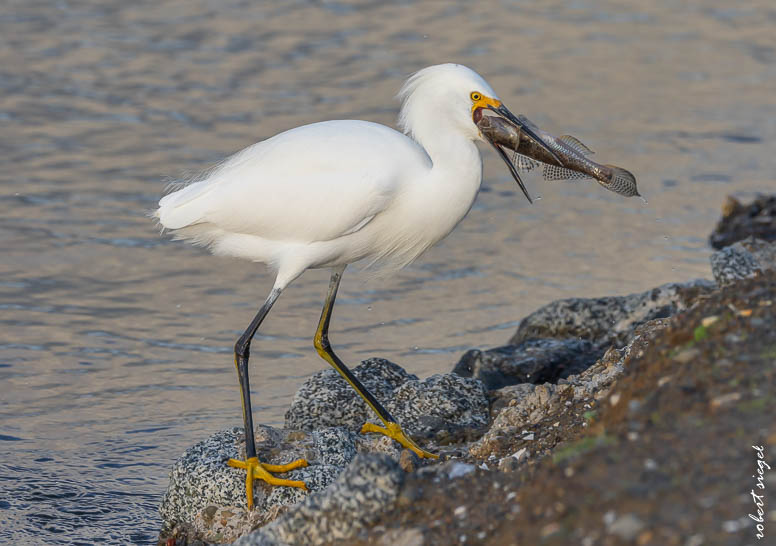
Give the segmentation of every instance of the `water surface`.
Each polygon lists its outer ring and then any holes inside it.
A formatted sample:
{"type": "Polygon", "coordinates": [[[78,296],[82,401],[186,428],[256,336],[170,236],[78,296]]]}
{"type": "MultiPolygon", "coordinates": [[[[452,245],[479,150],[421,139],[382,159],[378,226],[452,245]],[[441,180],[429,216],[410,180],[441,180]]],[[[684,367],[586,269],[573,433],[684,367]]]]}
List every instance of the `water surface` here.
{"type": "MultiPolygon", "coordinates": [[[[597,152],[596,158],[632,169],[649,204],[623,199],[591,183],[547,183],[529,175],[525,181],[538,202],[529,206],[499,160],[485,147],[485,185],[472,212],[449,238],[399,275],[375,279],[355,271],[346,272],[331,332],[332,341],[348,363],[372,356],[387,357],[421,376],[449,370],[466,349],[504,344],[523,315],[556,298],[634,293],[662,283],[710,276],[706,239],[727,193],[744,197],[774,189],[776,122],[776,9],[764,0],[733,8],[729,2],[595,2],[591,1],[407,3],[287,2],[274,6],[240,1],[84,2],[11,1],[0,9],[0,403],[0,542],[38,544],[149,543],[160,525],[156,511],[171,463],[185,448],[219,429],[242,424],[230,350],[273,283],[261,266],[208,255],[200,249],[167,240],[147,217],[168,179],[195,172],[253,142],[299,124],[331,118],[361,118],[393,125],[398,107],[393,97],[407,74],[432,63],[454,61],[469,65],[485,76],[509,106],[554,134],[573,133],[597,152]]],[[[293,392],[306,377],[325,366],[312,349],[312,337],[328,281],[327,271],[305,273],[280,299],[252,349],[256,421],[279,425],[293,392]]]]}

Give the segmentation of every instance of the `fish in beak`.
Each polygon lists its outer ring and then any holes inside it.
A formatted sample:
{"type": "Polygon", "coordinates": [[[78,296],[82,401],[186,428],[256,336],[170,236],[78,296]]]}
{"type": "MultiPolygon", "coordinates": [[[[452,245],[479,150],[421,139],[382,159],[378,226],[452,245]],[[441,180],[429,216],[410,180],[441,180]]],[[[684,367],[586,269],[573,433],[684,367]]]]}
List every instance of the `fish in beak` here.
{"type": "Polygon", "coordinates": [[[525,116],[515,116],[502,104],[499,108],[490,108],[502,117],[509,121],[523,133],[529,137],[553,157],[557,163],[557,165],[562,167],[563,163],[551,146],[539,133],[538,127],[527,119],[525,116]]]}
{"type": "Polygon", "coordinates": [[[541,166],[544,180],[566,180],[593,179],[608,190],[626,197],[640,196],[635,177],[630,171],[610,164],[600,164],[589,158],[594,152],[576,138],[569,135],[556,137],[540,129],[523,116],[517,116],[520,126],[501,116],[484,115],[480,113],[476,122],[482,136],[492,144],[504,161],[508,163],[510,170],[523,188],[516,171],[528,171],[541,166]],[[523,128],[526,127],[538,136],[545,145],[541,144],[523,128]],[[545,144],[550,146],[554,153],[549,153],[545,144]],[[510,159],[505,150],[514,152],[510,159]],[[556,162],[559,155],[561,159],[560,165],[556,162]]]}
{"type": "MultiPolygon", "coordinates": [[[[563,166],[563,163],[550,146],[538,133],[538,128],[523,116],[516,116],[498,100],[484,100],[473,110],[473,121],[479,126],[483,116],[483,111],[487,109],[494,112],[507,123],[515,128],[518,135],[523,134],[532,141],[554,160],[557,166],[563,166]]],[[[530,203],[533,202],[515,166],[503,149],[503,142],[494,138],[493,132],[481,131],[482,135],[493,147],[508,167],[513,177],[530,203]]],[[[511,148],[516,151],[519,141],[511,148]]]]}

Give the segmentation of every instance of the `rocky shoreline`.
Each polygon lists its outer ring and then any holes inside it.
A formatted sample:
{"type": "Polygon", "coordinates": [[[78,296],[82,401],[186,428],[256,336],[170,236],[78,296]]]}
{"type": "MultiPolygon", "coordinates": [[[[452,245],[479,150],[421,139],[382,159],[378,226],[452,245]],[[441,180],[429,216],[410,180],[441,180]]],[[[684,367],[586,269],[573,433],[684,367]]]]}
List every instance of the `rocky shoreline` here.
{"type": "MultiPolygon", "coordinates": [[[[746,206],[729,199],[711,241],[726,243],[710,257],[714,279],[664,285],[636,295],[554,301],[524,318],[506,347],[466,352],[450,372],[420,380],[393,363],[377,358],[364,361],[353,370],[423,447],[441,454],[440,461],[423,461],[384,437],[357,434],[362,423],[375,419],[366,406],[333,370],[323,370],[307,380],[294,397],[283,429],[259,426],[255,432],[262,461],[279,464],[304,456],[311,464],[283,476],[306,481],[310,491],[256,485],[256,509],[246,512],[243,474],[224,463],[243,449],[243,429],[223,430],[189,449],[174,465],[160,511],[164,522],[158,543],[172,545],[233,542],[240,544],[680,544],[684,545],[756,543],[748,494],[756,456],[750,445],[764,446],[766,454],[776,449],[776,384],[776,242],[776,197],[762,197],[746,206]]],[[[776,510],[766,516],[776,534],[776,510]]]]}

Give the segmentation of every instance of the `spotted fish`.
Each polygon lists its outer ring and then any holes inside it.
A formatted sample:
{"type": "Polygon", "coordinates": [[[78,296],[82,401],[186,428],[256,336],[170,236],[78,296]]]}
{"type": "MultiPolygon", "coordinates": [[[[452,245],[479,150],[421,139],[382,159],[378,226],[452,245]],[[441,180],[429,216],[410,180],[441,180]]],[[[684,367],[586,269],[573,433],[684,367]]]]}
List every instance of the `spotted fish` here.
{"type": "Polygon", "coordinates": [[[541,167],[544,180],[572,180],[593,178],[606,189],[627,197],[640,196],[634,175],[625,169],[610,164],[598,164],[588,158],[594,152],[573,136],[565,135],[557,138],[540,129],[524,116],[520,115],[518,119],[538,135],[552,151],[555,156],[529,136],[518,127],[506,120],[492,116],[482,115],[477,124],[480,130],[496,147],[501,154],[504,148],[514,151],[513,164],[517,170],[530,171],[541,167]],[[561,160],[561,166],[555,157],[561,160]]]}

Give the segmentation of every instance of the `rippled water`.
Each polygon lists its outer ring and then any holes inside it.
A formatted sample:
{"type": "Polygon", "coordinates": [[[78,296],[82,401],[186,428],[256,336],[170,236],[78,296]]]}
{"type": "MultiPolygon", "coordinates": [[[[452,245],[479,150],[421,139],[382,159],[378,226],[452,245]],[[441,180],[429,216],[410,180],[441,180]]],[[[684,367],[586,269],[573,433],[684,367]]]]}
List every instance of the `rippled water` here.
{"type": "MultiPolygon", "coordinates": [[[[455,60],[482,72],[510,107],[552,133],[577,135],[606,161],[635,171],[649,204],[619,198],[590,183],[550,184],[531,176],[526,180],[538,203],[529,206],[498,159],[485,149],[485,184],[476,206],[454,234],[401,275],[377,280],[353,271],[345,275],[331,337],[347,362],[383,355],[422,375],[449,370],[466,348],[502,345],[525,313],[555,298],[627,293],[708,274],[706,240],[725,195],[773,191],[776,168],[776,8],[766,0],[737,5],[726,2],[596,2],[592,1],[408,3],[285,2],[281,5],[178,0],[158,2],[5,2],[0,9],[0,322],[0,543],[146,543],[154,540],[159,523],[156,511],[172,461],[188,446],[220,428],[242,424],[230,349],[273,283],[261,266],[210,256],[198,249],[164,239],[147,217],[168,178],[198,170],[247,145],[291,126],[328,118],[362,118],[392,124],[398,108],[393,96],[408,73],[430,64],[455,60]]],[[[281,297],[252,352],[257,421],[280,424],[291,395],[305,377],[325,366],[310,345],[327,282],[327,272],[308,272],[281,297]]]]}

